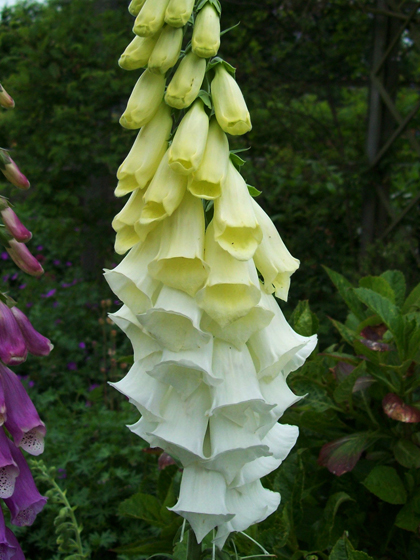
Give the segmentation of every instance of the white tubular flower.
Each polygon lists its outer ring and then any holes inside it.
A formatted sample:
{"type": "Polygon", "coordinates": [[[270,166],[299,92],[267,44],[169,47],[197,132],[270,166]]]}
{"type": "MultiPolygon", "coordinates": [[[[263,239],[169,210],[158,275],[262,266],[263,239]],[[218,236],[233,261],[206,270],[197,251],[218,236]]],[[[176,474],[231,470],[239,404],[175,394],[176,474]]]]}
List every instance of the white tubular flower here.
{"type": "Polygon", "coordinates": [[[223,524],[234,517],[228,509],[226,505],[226,482],[223,476],[219,473],[215,471],[210,471],[197,465],[192,465],[184,470],[181,483],[180,494],[179,500],[174,507],[169,509],[177,513],[186,519],[190,524],[193,529],[199,543],[212,529],[223,524]]]}
{"type": "Polygon", "coordinates": [[[197,97],[204,79],[206,68],[206,62],[204,59],[197,57],[194,53],[190,52],[181,60],[180,64],[168,86],[165,96],[165,102],[170,106],[179,109],[184,109],[190,106],[197,97]]]}
{"type": "Polygon", "coordinates": [[[114,217],[112,224],[114,231],[116,231],[115,251],[119,254],[124,254],[141,240],[135,231],[134,224],[139,218],[141,210],[144,205],[142,192],[138,189],[133,192],[123,209],[114,217]]]}
{"type": "Polygon", "coordinates": [[[171,217],[167,218],[162,225],[161,243],[159,252],[156,257],[149,265],[149,272],[152,277],[170,287],[184,291],[192,297],[203,286],[208,277],[209,267],[203,260],[204,254],[205,222],[202,202],[187,192],[180,205],[171,217]]]}
{"type": "Polygon", "coordinates": [[[317,342],[316,334],[310,337],[305,337],[300,335],[293,330],[287,322],[281,310],[273,296],[262,293],[262,301],[264,305],[274,313],[274,317],[268,326],[252,335],[248,341],[248,345],[256,367],[259,378],[268,377],[275,377],[282,371],[287,374],[301,366],[314,349],[317,342]]]}
{"type": "Polygon", "coordinates": [[[151,72],[160,74],[164,74],[177,63],[181,50],[183,38],[183,33],[182,29],[177,29],[170,26],[166,25],[161,32],[158,40],[149,59],[148,67],[151,72]]]}
{"type": "Polygon", "coordinates": [[[224,250],[228,252],[236,259],[243,261],[251,260],[258,246],[262,240],[263,234],[253,209],[252,198],[248,191],[247,185],[241,175],[229,161],[227,177],[222,189],[221,196],[214,201],[214,227],[215,239],[224,250]]]}
{"type": "Polygon", "coordinates": [[[117,171],[118,184],[114,194],[118,197],[122,196],[138,188],[143,189],[149,184],[157,170],[160,163],[168,147],[168,141],[172,126],[172,119],[170,109],[162,102],[153,118],[140,131],[128,155],[117,171]]]}
{"type": "Polygon", "coordinates": [[[162,351],[162,349],[158,343],[146,333],[144,329],[128,306],[123,305],[118,311],[108,315],[111,319],[127,336],[129,338],[133,348],[134,356],[134,363],[154,353],[162,351]]]}
{"type": "Polygon", "coordinates": [[[271,426],[268,421],[265,428],[259,430],[259,434],[264,437],[272,427],[282,416],[287,408],[298,402],[305,397],[295,395],[288,386],[284,375],[281,373],[273,379],[267,378],[261,379],[259,383],[260,390],[262,394],[267,402],[275,403],[275,405],[271,412],[272,420],[271,426]]]}
{"type": "Polygon", "coordinates": [[[217,199],[221,194],[223,184],[226,180],[228,172],[229,156],[229,144],[226,136],[218,124],[216,118],[211,118],[208,135],[203,158],[198,169],[190,179],[188,185],[188,189],[194,196],[208,200],[217,199]]]}
{"type": "Polygon", "coordinates": [[[159,230],[154,230],[148,237],[144,243],[140,243],[133,247],[128,254],[114,270],[105,270],[104,276],[110,287],[120,300],[130,308],[135,313],[143,313],[152,306],[152,299],[154,295],[160,287],[160,283],[153,279],[147,272],[148,263],[156,256],[159,246],[159,230]]]}
{"type": "Polygon", "coordinates": [[[270,294],[274,292],[277,297],[287,302],[290,283],[290,277],[299,267],[300,262],[291,255],[284,244],[275,226],[269,217],[254,199],[253,202],[255,214],[263,232],[263,239],[254,256],[254,261],[259,271],[264,278],[264,290],[270,294]]]}
{"type": "Polygon", "coordinates": [[[263,488],[259,480],[238,488],[228,489],[226,496],[226,504],[229,511],[233,511],[235,515],[232,520],[218,526],[215,542],[218,547],[222,548],[228,537],[231,532],[239,531],[243,531],[251,525],[262,522],[277,509],[280,503],[280,494],[263,488]]]}
{"type": "Polygon", "coordinates": [[[164,383],[173,386],[182,398],[187,398],[197,389],[202,382],[212,386],[222,383],[222,378],[215,376],[212,368],[213,338],[208,343],[197,349],[180,351],[176,353],[166,349],[163,351],[161,359],[148,373],[153,377],[164,383]]]}
{"type": "Polygon", "coordinates": [[[183,292],[164,286],[163,286],[158,297],[154,308],[149,310],[145,313],[137,316],[138,320],[146,329],[163,347],[175,352],[200,348],[209,342],[211,336],[200,329],[200,322],[202,314],[202,310],[198,307],[194,299],[183,292]]]}
{"type": "Polygon", "coordinates": [[[209,1],[197,15],[193,31],[192,42],[192,51],[198,56],[204,58],[209,58],[217,55],[220,45],[220,19],[218,13],[209,1]]]}
{"type": "Polygon", "coordinates": [[[173,170],[182,175],[189,175],[197,170],[200,164],[204,154],[207,138],[209,126],[209,120],[204,108],[203,102],[198,98],[182,120],[179,126],[169,150],[169,165],[173,170]]]}
{"type": "Polygon", "coordinates": [[[209,389],[206,385],[202,384],[188,398],[184,399],[170,386],[160,407],[162,420],[150,422],[145,416],[129,428],[147,441],[153,447],[162,447],[171,455],[178,458],[185,467],[196,461],[204,459],[203,450],[204,440],[208,424],[208,419],[203,412],[208,408],[210,401],[209,389]]]}
{"type": "Polygon", "coordinates": [[[129,71],[141,68],[147,66],[150,56],[151,55],[159,37],[160,33],[158,33],[149,37],[142,37],[136,36],[126,48],[119,59],[118,63],[121,68],[129,71]]]}
{"type": "Polygon", "coordinates": [[[250,131],[252,127],[248,110],[242,93],[236,81],[233,77],[226,69],[222,63],[216,65],[215,70],[215,76],[211,84],[211,90],[215,113],[218,122],[223,131],[232,135],[242,135],[250,131]]]}
{"type": "Polygon", "coordinates": [[[165,22],[173,27],[183,27],[189,20],[192,14],[193,8],[194,8],[195,0],[170,0],[165,15],[165,22]]]}
{"type": "Polygon", "coordinates": [[[214,232],[213,221],[206,230],[205,253],[205,260],[210,267],[210,273],[205,286],[197,293],[196,298],[198,305],[214,320],[222,327],[246,315],[259,302],[261,295],[257,273],[252,260],[246,262],[237,260],[221,248],[214,238],[214,232]]]}
{"type": "Polygon", "coordinates": [[[129,13],[134,16],[137,16],[143,6],[145,2],[145,0],[131,0],[130,5],[129,3],[128,9],[129,13]]]}
{"type": "Polygon", "coordinates": [[[165,88],[165,76],[158,74],[154,74],[146,69],[138,80],[128,101],[126,109],[120,119],[121,126],[128,129],[138,129],[146,125],[153,117],[157,112],[162,102],[165,88]]]}
{"type": "Polygon", "coordinates": [[[167,150],[161,161],[157,170],[144,196],[145,205],[140,217],[140,224],[149,224],[153,222],[160,221],[167,217],[172,215],[181,202],[185,194],[187,186],[187,178],[173,171],[169,164],[169,150],[167,150]]]}
{"type": "Polygon", "coordinates": [[[133,31],[137,36],[147,37],[155,34],[163,27],[165,14],[169,1],[170,0],[146,0],[143,5],[136,18],[133,31]]]}

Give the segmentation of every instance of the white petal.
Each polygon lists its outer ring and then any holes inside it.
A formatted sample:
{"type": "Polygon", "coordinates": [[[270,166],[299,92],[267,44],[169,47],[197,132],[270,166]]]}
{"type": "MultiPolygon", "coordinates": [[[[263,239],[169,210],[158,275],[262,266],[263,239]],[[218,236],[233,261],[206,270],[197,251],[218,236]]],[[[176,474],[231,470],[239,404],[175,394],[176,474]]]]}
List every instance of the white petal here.
{"type": "Polygon", "coordinates": [[[295,395],[288,386],[285,377],[281,374],[276,377],[277,378],[271,379],[266,377],[260,380],[259,386],[262,394],[267,402],[274,403],[275,406],[272,410],[272,414],[276,421],[284,414],[285,410],[305,397],[295,395]]]}

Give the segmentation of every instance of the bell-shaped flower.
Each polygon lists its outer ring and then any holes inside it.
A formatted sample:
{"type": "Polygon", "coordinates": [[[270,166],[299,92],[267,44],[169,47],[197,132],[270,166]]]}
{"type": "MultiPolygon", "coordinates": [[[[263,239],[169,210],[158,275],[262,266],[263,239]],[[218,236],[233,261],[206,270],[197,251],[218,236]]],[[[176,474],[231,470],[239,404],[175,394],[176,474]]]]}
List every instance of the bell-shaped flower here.
{"type": "Polygon", "coordinates": [[[173,170],[182,175],[189,175],[197,170],[203,157],[206,145],[209,126],[209,119],[204,109],[204,105],[201,99],[197,99],[194,103],[192,107],[183,118],[178,128],[172,143],[169,149],[169,165],[173,170]]]}
{"type": "Polygon", "coordinates": [[[9,307],[0,300],[0,358],[2,362],[8,365],[17,365],[23,363],[27,357],[27,348],[25,340],[14,315],[9,307]]]}
{"type": "Polygon", "coordinates": [[[139,220],[140,224],[146,225],[156,221],[161,221],[171,215],[177,209],[185,194],[187,186],[187,178],[174,171],[169,164],[169,148],[163,157],[155,174],[144,196],[145,205],[143,209],[139,220]]]}
{"type": "Polygon", "coordinates": [[[159,37],[160,33],[158,33],[149,37],[142,37],[136,36],[126,48],[120,57],[118,63],[121,68],[130,71],[148,66],[148,62],[159,37]]]}
{"type": "Polygon", "coordinates": [[[250,310],[246,315],[238,319],[223,327],[206,314],[204,314],[201,323],[201,327],[204,331],[208,331],[214,336],[236,346],[236,348],[241,349],[243,345],[247,343],[249,339],[254,333],[259,331],[267,326],[274,316],[273,312],[263,305],[260,301],[257,305],[250,310]]]}
{"type": "Polygon", "coordinates": [[[188,107],[194,102],[197,97],[204,79],[206,68],[206,61],[198,57],[191,51],[181,60],[180,64],[170,82],[165,93],[165,102],[170,106],[179,109],[184,109],[188,107]]]}
{"type": "Polygon", "coordinates": [[[222,63],[216,65],[215,70],[215,75],[212,81],[211,86],[212,98],[216,117],[219,124],[223,131],[232,135],[242,135],[251,130],[252,126],[248,109],[242,93],[235,79],[226,69],[222,63]]]}
{"type": "Polygon", "coordinates": [[[288,408],[295,404],[304,398],[304,396],[295,395],[292,390],[288,387],[285,376],[281,373],[273,379],[265,377],[259,381],[259,389],[266,402],[275,404],[271,412],[272,422],[267,422],[265,429],[260,429],[259,434],[263,437],[267,434],[272,427],[283,415],[287,408],[288,408]]]}
{"type": "Polygon", "coordinates": [[[209,419],[209,434],[210,440],[211,458],[203,464],[206,468],[219,471],[224,477],[228,485],[236,478],[246,464],[271,454],[269,448],[265,443],[264,444],[255,432],[248,430],[220,414],[209,419]]]}
{"type": "Polygon", "coordinates": [[[201,201],[187,192],[177,210],[162,223],[161,243],[159,252],[148,268],[151,276],[167,286],[184,291],[191,296],[195,295],[198,290],[202,288],[208,276],[209,268],[203,259],[204,255],[205,222],[203,207],[201,201]]]}
{"type": "Polygon", "coordinates": [[[2,209],[0,210],[2,219],[5,226],[9,233],[19,242],[25,243],[32,238],[32,234],[21,222],[16,214],[12,209],[7,203],[3,204],[3,199],[1,202],[2,209]]]}
{"type": "Polygon", "coordinates": [[[165,15],[169,0],[146,0],[136,18],[133,30],[135,34],[143,37],[147,37],[155,34],[163,27],[165,15]]]}
{"type": "Polygon", "coordinates": [[[143,189],[147,186],[152,179],[168,147],[168,142],[172,126],[172,119],[170,109],[165,103],[161,103],[160,107],[150,122],[141,129],[129,153],[124,161],[118,169],[117,176],[119,182],[115,191],[115,195],[119,197],[124,195],[138,188],[143,189]]]}
{"type": "Polygon", "coordinates": [[[261,295],[257,273],[253,261],[239,261],[230,255],[227,251],[223,250],[215,240],[213,222],[211,222],[206,231],[205,250],[205,261],[210,267],[209,277],[204,287],[197,293],[196,298],[198,304],[209,316],[223,327],[244,316],[259,302],[261,295]]]}
{"type": "Polygon", "coordinates": [[[165,76],[158,74],[154,74],[146,69],[137,82],[128,101],[126,109],[120,119],[121,126],[128,129],[138,129],[146,125],[154,116],[157,112],[162,102],[165,88],[165,76]]]}
{"type": "Polygon", "coordinates": [[[162,382],[172,386],[176,389],[182,398],[188,398],[199,386],[203,382],[209,385],[214,385],[222,383],[222,378],[215,375],[212,368],[213,338],[208,343],[199,348],[177,352],[173,352],[167,349],[163,350],[161,360],[150,370],[148,370],[149,375],[162,382]]]}
{"type": "Polygon", "coordinates": [[[315,348],[317,341],[316,335],[309,337],[305,337],[297,333],[290,327],[283,314],[274,297],[266,294],[262,291],[262,303],[274,313],[274,317],[268,326],[252,335],[248,342],[248,345],[256,367],[259,378],[268,377],[274,377],[282,371],[286,376],[292,371],[299,368],[305,361],[315,348]],[[298,358],[291,362],[294,357],[298,358]],[[302,353],[297,357],[298,352],[302,353]]]}
{"type": "Polygon", "coordinates": [[[265,424],[271,422],[270,412],[275,406],[265,400],[260,390],[253,361],[246,346],[239,350],[223,341],[215,339],[213,355],[213,370],[215,374],[223,378],[223,383],[212,388],[212,404],[209,414],[222,415],[241,426],[248,426],[250,430],[255,431],[265,424]]]}
{"type": "Polygon", "coordinates": [[[162,30],[148,62],[148,67],[150,71],[159,74],[164,74],[178,62],[182,46],[183,37],[183,33],[182,29],[178,29],[166,24],[162,30]]]}
{"type": "Polygon", "coordinates": [[[6,527],[5,531],[5,535],[7,544],[1,544],[0,550],[5,556],[5,560],[25,560],[25,557],[21,548],[13,532],[7,527],[6,527]]]}
{"type": "Polygon", "coordinates": [[[105,269],[104,276],[110,287],[120,300],[130,308],[133,313],[143,313],[153,305],[152,299],[155,293],[159,288],[160,284],[149,275],[146,268],[156,255],[159,247],[159,228],[150,233],[144,242],[135,245],[117,267],[112,270],[105,269]]]}
{"type": "Polygon", "coordinates": [[[159,344],[151,337],[147,334],[145,330],[136,318],[134,314],[127,305],[123,305],[117,312],[108,315],[111,319],[127,336],[132,344],[134,356],[134,361],[136,362],[145,358],[151,354],[158,352],[162,350],[159,344]]]}
{"type": "Polygon", "coordinates": [[[0,149],[0,159],[1,157],[0,166],[0,170],[8,181],[15,186],[21,189],[26,190],[30,188],[30,184],[27,178],[22,174],[20,170],[16,164],[10,156],[7,151],[0,149]]]}
{"type": "Polygon", "coordinates": [[[170,0],[165,14],[165,21],[167,24],[177,28],[182,27],[188,22],[192,14],[193,8],[194,8],[195,0],[170,0]]]}
{"type": "Polygon", "coordinates": [[[44,449],[44,439],[46,432],[45,426],[40,419],[35,407],[27,394],[18,377],[9,369],[0,363],[0,381],[2,385],[4,393],[7,413],[7,418],[4,424],[12,436],[16,446],[20,447],[32,455],[36,456],[42,453],[44,449]]]}
{"type": "Polygon", "coordinates": [[[192,465],[184,469],[182,476],[179,499],[176,505],[169,509],[187,519],[193,530],[199,543],[212,529],[225,523],[229,520],[233,518],[234,514],[230,512],[226,504],[226,495],[227,491],[226,482],[223,476],[219,472],[208,470],[198,465],[192,465]]]}
{"type": "Polygon", "coordinates": [[[130,5],[129,3],[128,9],[129,13],[134,16],[137,16],[143,6],[145,2],[145,0],[131,0],[130,5]]]}
{"type": "Polygon", "coordinates": [[[11,311],[17,323],[23,337],[27,351],[36,356],[47,356],[54,347],[48,338],[45,337],[35,330],[31,323],[25,314],[15,306],[12,306],[11,311]]]}
{"type": "Polygon", "coordinates": [[[16,480],[14,494],[9,498],[5,499],[5,502],[10,511],[11,517],[11,523],[18,526],[25,526],[32,525],[38,513],[42,510],[48,500],[40,494],[37,489],[29,468],[21,451],[14,446],[12,442],[8,439],[8,444],[13,458],[19,469],[19,475],[16,480]]]}
{"type": "Polygon", "coordinates": [[[211,2],[207,2],[197,15],[194,26],[192,40],[192,51],[198,56],[204,58],[209,58],[217,55],[220,45],[220,20],[219,15],[211,2]]]}
{"type": "Polygon", "coordinates": [[[258,458],[244,465],[233,481],[230,484],[230,488],[241,486],[258,480],[277,469],[293,448],[297,440],[299,433],[299,429],[295,426],[280,424],[276,423],[262,440],[261,443],[269,447],[269,454],[263,457],[258,458]]]}
{"type": "Polygon", "coordinates": [[[274,292],[277,297],[285,301],[287,301],[290,284],[290,277],[299,267],[300,262],[291,255],[284,244],[276,228],[270,218],[255,200],[252,200],[256,217],[263,232],[263,238],[254,256],[254,261],[258,270],[264,278],[264,290],[270,294],[274,292]]]}
{"type": "Polygon", "coordinates": [[[262,522],[277,509],[280,503],[280,494],[263,488],[259,480],[237,488],[228,489],[226,495],[226,504],[229,510],[235,514],[232,520],[219,525],[216,537],[214,540],[215,544],[221,549],[226,541],[231,532],[245,531],[251,525],[262,522]]]}
{"type": "Polygon", "coordinates": [[[44,272],[43,268],[37,259],[31,254],[29,250],[24,243],[19,242],[14,239],[9,241],[9,247],[6,247],[6,250],[13,261],[22,271],[32,276],[37,277],[41,276],[44,272]]]}
{"type": "Polygon", "coordinates": [[[252,259],[258,246],[262,240],[263,234],[253,209],[252,198],[248,191],[247,185],[241,175],[229,161],[227,177],[222,189],[221,196],[214,201],[214,228],[215,238],[222,248],[238,260],[246,261],[252,259]]]}
{"type": "MultiPolygon", "coordinates": [[[[16,478],[19,473],[19,469],[15,461],[12,456],[8,443],[9,440],[3,429],[0,428],[0,498],[4,499],[11,497],[14,491],[16,478]]],[[[1,525],[2,521],[0,518],[0,536],[1,534],[1,525]]],[[[0,539],[0,553],[1,551],[1,537],[0,539]]],[[[1,511],[0,516],[1,518],[1,511]]]]}
{"type": "Polygon", "coordinates": [[[161,407],[161,414],[164,421],[150,422],[144,417],[135,424],[129,427],[131,431],[144,439],[153,447],[161,447],[169,454],[179,460],[185,466],[200,460],[204,460],[204,441],[208,425],[208,418],[205,413],[210,404],[210,397],[208,385],[202,384],[188,397],[183,399],[174,388],[170,386],[170,392],[166,395],[161,407]]]}
{"type": "Polygon", "coordinates": [[[189,180],[188,189],[194,196],[208,200],[212,200],[218,198],[221,194],[222,190],[222,186],[225,182],[228,174],[229,154],[229,144],[226,136],[218,124],[216,118],[211,118],[208,135],[203,158],[198,169],[189,180]]]}
{"type": "Polygon", "coordinates": [[[14,108],[15,107],[15,103],[13,99],[7,92],[0,83],[0,105],[5,108],[10,109],[14,108]]]}
{"type": "Polygon", "coordinates": [[[200,329],[200,322],[202,315],[202,311],[197,305],[196,301],[185,293],[163,285],[158,297],[154,308],[150,309],[146,312],[137,316],[138,321],[145,327],[149,334],[159,342],[161,346],[174,352],[178,352],[182,350],[191,350],[199,348],[208,343],[211,338],[211,336],[200,329]]]}

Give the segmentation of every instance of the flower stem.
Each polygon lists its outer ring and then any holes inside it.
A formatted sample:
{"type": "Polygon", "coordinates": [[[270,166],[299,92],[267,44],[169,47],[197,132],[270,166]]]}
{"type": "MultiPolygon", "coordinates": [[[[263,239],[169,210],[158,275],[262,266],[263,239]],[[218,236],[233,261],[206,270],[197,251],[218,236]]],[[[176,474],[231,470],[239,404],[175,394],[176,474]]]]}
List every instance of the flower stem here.
{"type": "Polygon", "coordinates": [[[202,548],[201,546],[202,545],[197,542],[196,537],[193,530],[191,528],[188,533],[187,556],[187,560],[200,560],[202,548]]]}

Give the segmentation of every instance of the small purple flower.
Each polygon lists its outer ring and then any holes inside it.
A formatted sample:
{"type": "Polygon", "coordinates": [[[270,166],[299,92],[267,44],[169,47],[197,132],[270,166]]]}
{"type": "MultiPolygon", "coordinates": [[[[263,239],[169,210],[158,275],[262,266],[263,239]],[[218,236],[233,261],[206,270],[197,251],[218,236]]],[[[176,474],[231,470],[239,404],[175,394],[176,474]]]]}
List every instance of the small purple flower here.
{"type": "Polygon", "coordinates": [[[10,276],[11,275],[5,275],[6,276],[3,276],[2,280],[4,281],[2,282],[7,282],[9,280],[10,276]]]}
{"type": "Polygon", "coordinates": [[[85,342],[81,342],[78,344],[79,348],[84,349],[86,348],[86,346],[85,342]]]}
{"type": "Polygon", "coordinates": [[[43,250],[43,246],[41,245],[40,245],[36,247],[37,251],[42,251],[43,250]]]}
{"type": "Polygon", "coordinates": [[[13,281],[17,279],[18,277],[18,273],[14,273],[11,277],[10,279],[13,281]]]}
{"type": "Polygon", "coordinates": [[[53,263],[55,266],[59,266],[61,263],[61,261],[56,259],[54,261],[53,259],[53,263]]]}
{"type": "MultiPolygon", "coordinates": [[[[54,301],[52,304],[53,309],[54,308],[57,308],[59,306],[59,302],[58,301],[54,301]]],[[[62,321],[60,320],[59,320],[60,322],[62,321]]],[[[55,323],[58,324],[60,323],[55,323]]]]}
{"type": "Polygon", "coordinates": [[[26,288],[28,286],[25,284],[23,284],[19,286],[19,289],[22,290],[26,288]]]}
{"type": "Polygon", "coordinates": [[[41,294],[41,297],[44,298],[48,298],[54,296],[56,292],[56,290],[55,288],[50,290],[45,294],[41,294]]]}
{"type": "Polygon", "coordinates": [[[89,393],[90,392],[99,387],[101,386],[98,384],[91,384],[88,389],[89,393]]]}
{"type": "Polygon", "coordinates": [[[28,302],[26,305],[27,308],[30,308],[34,305],[33,302],[28,302]]]}
{"type": "Polygon", "coordinates": [[[32,380],[31,379],[28,383],[28,387],[31,388],[35,386],[35,382],[32,380]]]}
{"type": "Polygon", "coordinates": [[[67,478],[67,474],[66,469],[60,468],[57,469],[59,479],[63,479],[67,478]]]}
{"type": "Polygon", "coordinates": [[[66,264],[67,267],[69,267],[73,266],[72,263],[73,262],[67,261],[66,264]]]}
{"type": "Polygon", "coordinates": [[[69,362],[67,365],[67,369],[71,371],[77,370],[77,364],[74,362],[69,362]]]}
{"type": "Polygon", "coordinates": [[[23,336],[26,346],[27,351],[36,356],[46,356],[52,351],[53,346],[49,340],[34,329],[31,323],[24,313],[15,306],[11,309],[11,312],[14,317],[23,336]]]}
{"type": "Polygon", "coordinates": [[[2,260],[8,260],[9,256],[7,252],[2,252],[0,256],[2,260]]]}

